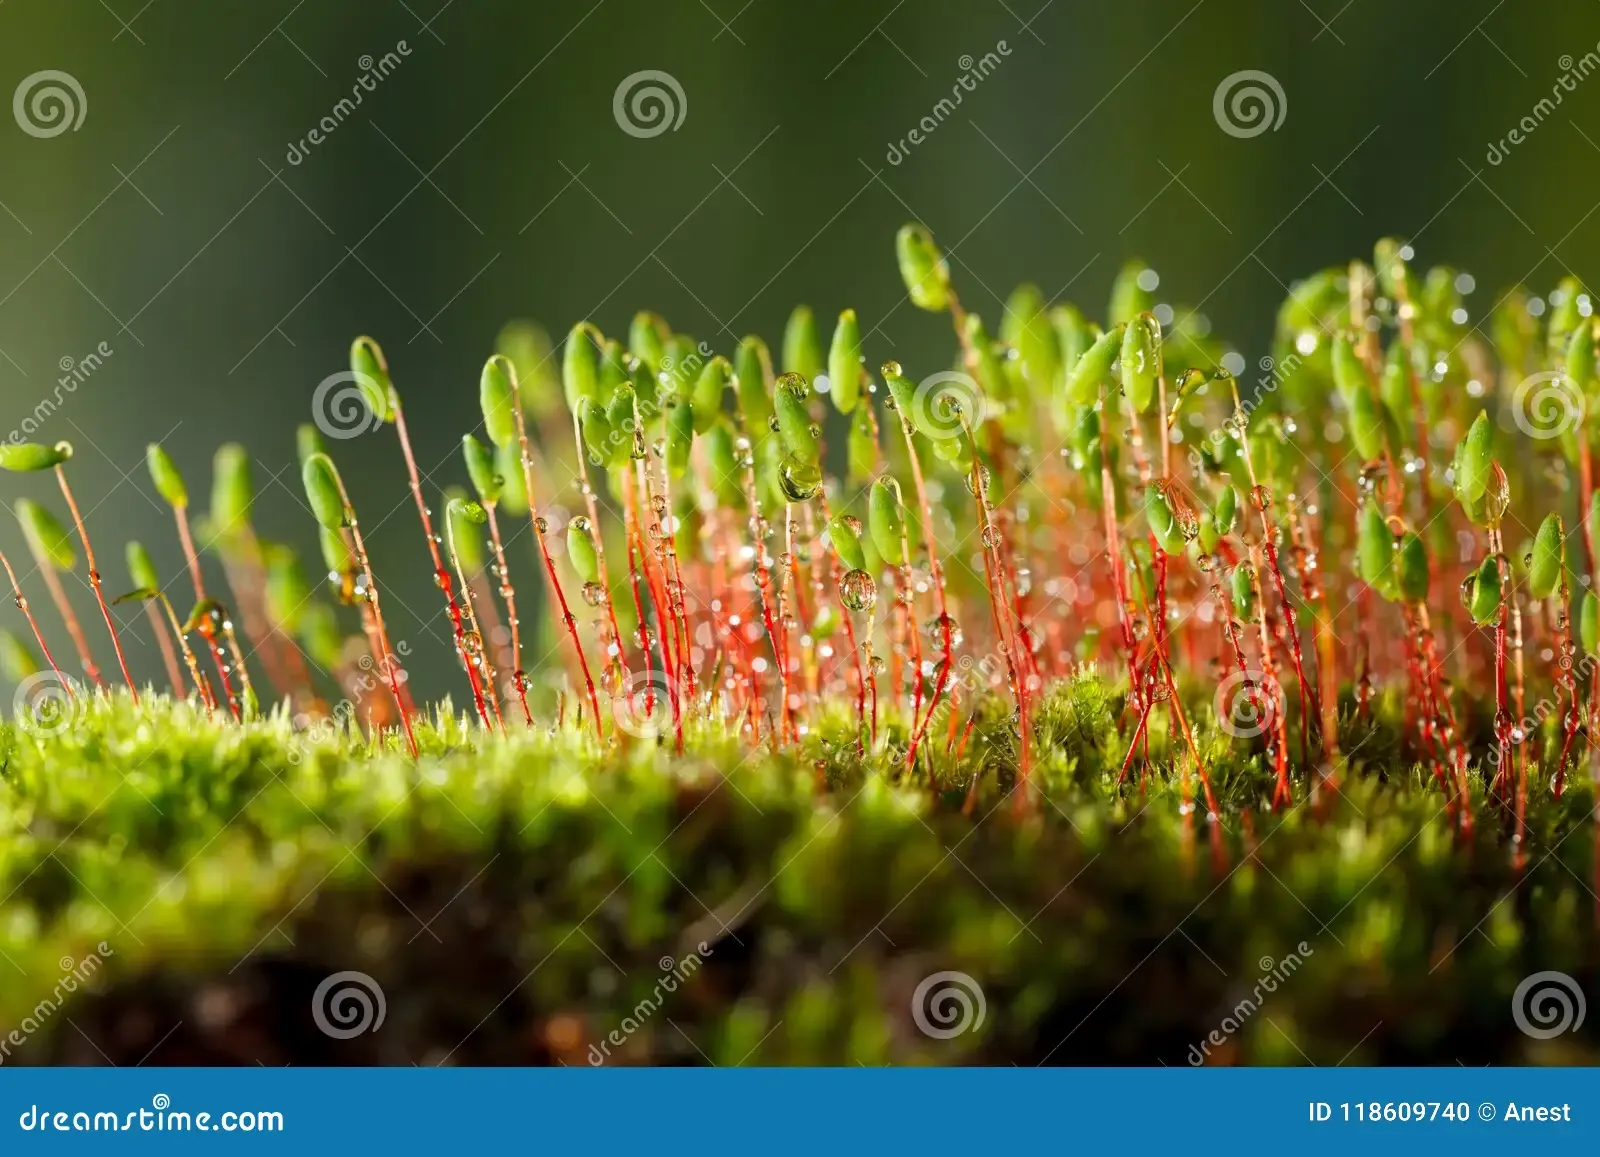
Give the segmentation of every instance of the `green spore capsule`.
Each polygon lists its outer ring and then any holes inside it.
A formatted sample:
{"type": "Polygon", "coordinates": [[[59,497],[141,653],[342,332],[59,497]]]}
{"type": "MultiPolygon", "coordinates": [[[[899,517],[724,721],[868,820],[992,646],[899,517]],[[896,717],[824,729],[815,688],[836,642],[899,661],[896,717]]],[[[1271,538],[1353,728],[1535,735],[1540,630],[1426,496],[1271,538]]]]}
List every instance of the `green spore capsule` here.
{"type": "Polygon", "coordinates": [[[941,312],[949,308],[951,298],[949,267],[926,227],[913,223],[901,227],[896,236],[896,255],[900,273],[911,300],[918,308],[932,312],[941,312]]]}
{"type": "Polygon", "coordinates": [[[495,345],[496,353],[508,359],[519,384],[521,403],[527,413],[542,418],[556,415],[560,409],[564,383],[560,382],[551,366],[554,351],[549,334],[543,327],[529,320],[515,319],[506,324],[497,336],[495,345]]]}
{"type": "Polygon", "coordinates": [[[1248,562],[1241,562],[1233,571],[1230,577],[1231,594],[1235,613],[1238,619],[1245,622],[1253,622],[1255,618],[1256,604],[1254,574],[1248,562]]]}
{"type": "Polygon", "coordinates": [[[291,631],[295,630],[301,621],[312,593],[302,571],[299,560],[294,550],[281,544],[265,544],[262,555],[267,569],[264,591],[267,613],[272,622],[291,631]]]}
{"type": "Polygon", "coordinates": [[[847,570],[866,570],[866,560],[860,537],[860,521],[848,514],[839,514],[829,521],[827,533],[829,542],[847,570]]]}
{"type": "Polygon", "coordinates": [[[1482,500],[1489,483],[1492,462],[1493,432],[1486,412],[1480,412],[1471,425],[1466,436],[1459,445],[1454,470],[1454,490],[1462,505],[1469,508],[1482,500]]]}
{"type": "Polygon", "coordinates": [[[481,502],[488,506],[499,502],[505,483],[497,468],[495,453],[471,434],[463,435],[462,444],[463,455],[469,479],[481,502]]]}
{"type": "Polygon", "coordinates": [[[15,505],[15,513],[31,548],[51,565],[61,570],[70,570],[75,566],[76,555],[70,534],[66,528],[47,508],[29,499],[19,499],[15,505]]]}
{"type": "Polygon", "coordinates": [[[308,458],[302,470],[302,479],[308,502],[314,516],[321,526],[329,530],[337,530],[347,524],[347,513],[336,467],[328,456],[319,454],[308,458]]]}
{"type": "Polygon", "coordinates": [[[714,357],[707,362],[696,379],[690,393],[694,433],[703,435],[715,424],[722,411],[723,398],[732,382],[732,367],[726,358],[719,356],[714,357]]]}
{"type": "Polygon", "coordinates": [[[795,373],[786,373],[777,380],[774,396],[774,407],[781,444],[787,456],[805,464],[814,465],[820,460],[820,440],[808,405],[810,390],[804,378],[795,373]]]}
{"type": "Polygon", "coordinates": [[[840,413],[849,414],[855,410],[860,397],[863,373],[860,325],[854,309],[846,309],[840,313],[833,335],[828,358],[828,376],[830,387],[830,396],[834,406],[840,413]]]}
{"type": "Polygon", "coordinates": [[[786,325],[782,349],[782,371],[798,374],[808,382],[815,380],[825,369],[819,334],[813,312],[809,306],[799,305],[791,312],[786,325]]]}
{"type": "Polygon", "coordinates": [[[581,427],[584,444],[588,449],[591,463],[604,466],[610,462],[618,435],[605,411],[596,401],[586,401],[584,405],[581,427]]]}
{"type": "Polygon", "coordinates": [[[251,458],[244,447],[237,443],[226,443],[218,448],[213,459],[213,476],[210,504],[211,533],[227,539],[248,527],[254,496],[251,458]]]}
{"type": "Polygon", "coordinates": [[[687,470],[691,459],[694,434],[694,419],[692,403],[685,399],[667,403],[665,460],[669,475],[673,478],[681,478],[687,470]]]}
{"type": "Polygon", "coordinates": [[[51,469],[69,460],[72,454],[69,443],[62,442],[52,446],[35,443],[0,443],[0,468],[15,472],[35,472],[51,469]]]}
{"type": "Polygon", "coordinates": [[[738,408],[743,416],[744,426],[753,440],[764,440],[773,411],[772,395],[773,381],[770,353],[764,341],[757,336],[749,336],[741,342],[734,361],[735,386],[738,408]]]}
{"type": "Polygon", "coordinates": [[[189,501],[188,492],[183,478],[175,462],[159,443],[151,442],[147,447],[147,466],[156,490],[169,505],[175,508],[187,508],[189,501]]]}
{"type": "Polygon", "coordinates": [[[1122,383],[1124,391],[1136,413],[1147,413],[1154,404],[1158,380],[1161,374],[1160,325],[1151,313],[1142,313],[1129,321],[1125,330],[1120,352],[1122,383]]]}
{"type": "Polygon", "coordinates": [[[878,426],[870,398],[863,396],[858,401],[852,416],[846,444],[849,479],[854,483],[865,483],[879,471],[881,462],[881,453],[878,441],[878,426]]]}
{"type": "Polygon", "coordinates": [[[39,673],[42,668],[30,649],[19,637],[9,630],[0,630],[0,668],[13,683],[20,683],[39,673]]]}
{"type": "Polygon", "coordinates": [[[1564,537],[1562,520],[1558,514],[1551,513],[1544,519],[1536,533],[1528,564],[1528,578],[1529,592],[1533,598],[1540,600],[1548,598],[1555,592],[1561,580],[1563,569],[1563,551],[1564,537]]]}
{"type": "Polygon", "coordinates": [[[1430,565],[1426,546],[1420,535],[1414,532],[1408,532],[1403,536],[1398,553],[1399,590],[1406,601],[1413,604],[1425,603],[1428,597],[1430,582],[1430,565]]]}
{"type": "Polygon", "coordinates": [[[297,460],[302,466],[307,458],[314,454],[321,453],[326,453],[326,447],[320,433],[314,425],[309,423],[301,423],[296,428],[296,440],[297,460]]]}
{"type": "Polygon", "coordinates": [[[125,546],[125,557],[127,569],[133,588],[157,590],[161,588],[159,573],[149,552],[141,543],[131,539],[125,546]]]}
{"type": "Polygon", "coordinates": [[[1101,385],[1110,375],[1112,367],[1120,354],[1124,338],[1125,326],[1117,326],[1098,337],[1077,361],[1068,374],[1066,385],[1066,397],[1069,405],[1076,407],[1091,405],[1098,399],[1101,385]]]}
{"type": "Polygon", "coordinates": [[[1331,348],[1331,368],[1335,387],[1347,407],[1352,406],[1354,397],[1371,394],[1372,383],[1365,364],[1356,349],[1356,339],[1346,331],[1334,335],[1331,348]]]}
{"type": "Polygon", "coordinates": [[[869,492],[868,528],[876,551],[885,562],[895,566],[905,566],[909,561],[905,533],[904,507],[899,484],[893,478],[883,477],[874,482],[869,492]]]}
{"type": "Polygon", "coordinates": [[[350,372],[368,407],[377,418],[385,422],[394,420],[390,403],[393,387],[385,357],[377,342],[370,337],[362,336],[353,341],[350,352],[350,372]]]}
{"type": "Polygon", "coordinates": [[[1581,602],[1579,617],[1579,635],[1583,650],[1590,655],[1600,655],[1600,598],[1592,591],[1586,591],[1581,602]]]}
{"type": "Polygon", "coordinates": [[[567,551],[570,565],[584,584],[596,584],[602,581],[599,554],[592,525],[586,516],[578,515],[569,521],[566,533],[567,551]]]}
{"type": "Polygon", "coordinates": [[[1386,599],[1393,599],[1397,589],[1394,567],[1396,548],[1394,536],[1387,519],[1378,503],[1370,500],[1363,508],[1358,530],[1357,554],[1358,572],[1364,581],[1386,599]]]}
{"type": "Polygon", "coordinates": [[[524,473],[519,446],[509,445],[495,450],[495,468],[501,482],[499,503],[511,516],[520,517],[529,514],[529,503],[526,477],[524,473]]]}
{"type": "Polygon", "coordinates": [[[479,400],[486,430],[491,441],[497,446],[507,445],[518,439],[515,409],[514,365],[505,356],[497,354],[487,360],[480,376],[479,400]]]}
{"type": "Polygon", "coordinates": [[[659,372],[671,332],[670,328],[661,316],[650,311],[641,311],[634,316],[630,325],[628,349],[633,356],[645,365],[652,376],[659,372]]]}
{"type": "Polygon", "coordinates": [[[1113,327],[1123,325],[1142,313],[1152,310],[1156,304],[1154,290],[1159,280],[1156,275],[1144,262],[1134,259],[1124,264],[1114,282],[1108,309],[1109,322],[1113,327]]]}
{"type": "Polygon", "coordinates": [[[1377,401],[1371,391],[1363,388],[1352,394],[1348,399],[1349,409],[1348,413],[1352,443],[1363,462],[1377,460],[1385,451],[1386,433],[1384,416],[1377,401]]]}
{"type": "Polygon", "coordinates": [[[570,330],[563,345],[562,362],[562,388],[568,407],[574,413],[581,413],[581,403],[598,399],[599,373],[598,353],[589,336],[591,325],[581,321],[570,330]]]}
{"type": "Polygon", "coordinates": [[[469,499],[459,487],[452,487],[445,492],[447,517],[450,523],[451,543],[465,571],[470,574],[483,570],[486,560],[484,537],[479,528],[487,521],[487,514],[480,504],[469,499]]]}
{"type": "Polygon", "coordinates": [[[1498,559],[1492,555],[1485,558],[1480,566],[1463,581],[1461,588],[1462,601],[1475,623],[1482,626],[1494,621],[1502,605],[1502,586],[1498,559]]]}

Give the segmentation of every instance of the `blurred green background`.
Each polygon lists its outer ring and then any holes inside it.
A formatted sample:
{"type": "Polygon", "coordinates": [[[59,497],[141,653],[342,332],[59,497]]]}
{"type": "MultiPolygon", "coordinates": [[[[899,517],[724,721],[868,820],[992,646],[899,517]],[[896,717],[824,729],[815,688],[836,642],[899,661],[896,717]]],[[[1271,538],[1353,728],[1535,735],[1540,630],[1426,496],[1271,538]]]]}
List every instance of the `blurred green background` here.
{"type": "MultiPolygon", "coordinates": [[[[868,363],[896,356],[914,376],[949,364],[949,324],[908,308],[892,260],[893,229],[916,216],[946,245],[965,303],[998,322],[1002,297],[1021,279],[1100,312],[1117,266],[1137,254],[1160,270],[1162,296],[1200,305],[1251,364],[1264,352],[1273,311],[1292,279],[1361,254],[1383,233],[1415,237],[1419,263],[1452,262],[1476,275],[1475,320],[1515,281],[1546,291],[1564,270],[1584,275],[1600,252],[1600,79],[1581,80],[1498,165],[1486,155],[1600,38],[1600,3],[1546,0],[1533,12],[1502,0],[1124,0],[1116,4],[1029,0],[343,0],[3,0],[0,4],[0,92],[47,68],[72,74],[88,108],[78,129],[41,139],[0,118],[0,437],[55,394],[60,365],[106,343],[113,354],[50,415],[33,437],[76,443],[74,471],[110,588],[122,589],[121,542],[144,537],[174,580],[182,558],[142,465],[146,441],[164,439],[203,495],[214,445],[237,438],[260,460],[259,531],[316,553],[296,474],[292,436],[319,381],[344,367],[351,336],[368,331],[385,345],[432,488],[463,480],[457,439],[476,424],[476,373],[506,319],[532,316],[559,333],[584,316],[616,334],[642,306],[725,352],[747,331],[777,339],[790,306],[809,301],[824,319],[852,304],[869,332],[868,363]],[[641,69],[671,73],[686,98],[680,127],[647,139],[624,133],[612,114],[618,83],[641,69]],[[1217,85],[1241,69],[1269,72],[1285,94],[1282,124],[1250,138],[1225,134],[1212,113],[1217,85]],[[404,41],[409,55],[298,165],[286,156],[358,81],[365,56],[380,57],[404,41]],[[986,52],[1000,61],[898,165],[887,155],[986,52]]],[[[385,432],[335,446],[372,543],[395,635],[440,663],[411,663],[424,693],[453,688],[448,628],[425,567],[394,440],[385,432]]],[[[7,496],[53,497],[48,478],[7,477],[7,496]]],[[[527,588],[538,586],[525,527],[511,564],[527,588]]],[[[10,517],[0,519],[0,548],[26,557],[10,517]]],[[[139,673],[157,674],[154,651],[139,647],[139,673]]]]}

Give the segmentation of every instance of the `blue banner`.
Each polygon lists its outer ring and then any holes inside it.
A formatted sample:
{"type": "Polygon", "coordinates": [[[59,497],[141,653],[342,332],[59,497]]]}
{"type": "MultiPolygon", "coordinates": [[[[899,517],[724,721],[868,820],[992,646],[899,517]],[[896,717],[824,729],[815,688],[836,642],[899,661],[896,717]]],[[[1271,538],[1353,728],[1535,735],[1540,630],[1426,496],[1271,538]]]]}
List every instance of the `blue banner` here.
{"type": "Polygon", "coordinates": [[[1137,1154],[1157,1145],[1182,1145],[1184,1153],[1237,1153],[1265,1144],[1289,1146],[1298,1155],[1401,1152],[1403,1147],[1449,1145],[1451,1154],[1506,1153],[1508,1145],[1593,1146],[1600,1137],[1600,1082],[1594,1069],[1092,1069],[588,1070],[574,1069],[32,1069],[0,1071],[0,1152],[32,1154],[60,1149],[114,1153],[241,1147],[310,1153],[439,1150],[481,1141],[516,1145],[520,1151],[640,1154],[680,1146],[702,1154],[919,1153],[990,1152],[1011,1142],[1074,1149],[1106,1144],[1137,1154]]]}

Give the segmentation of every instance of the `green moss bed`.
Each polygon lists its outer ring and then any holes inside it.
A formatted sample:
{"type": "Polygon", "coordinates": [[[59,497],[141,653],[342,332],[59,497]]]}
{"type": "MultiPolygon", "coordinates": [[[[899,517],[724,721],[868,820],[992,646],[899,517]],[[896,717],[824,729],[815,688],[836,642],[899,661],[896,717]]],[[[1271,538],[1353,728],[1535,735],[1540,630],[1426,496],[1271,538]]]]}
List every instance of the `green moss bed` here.
{"type": "Polygon", "coordinates": [[[159,697],[96,699],[50,736],[6,725],[0,798],[0,1033],[31,1022],[4,1064],[592,1064],[1169,1064],[1471,1064],[1600,1062],[1600,1014],[1549,1040],[1524,1035],[1512,1015],[1512,993],[1527,974],[1555,969],[1597,994],[1594,789],[1580,768],[1560,801],[1534,784],[1520,868],[1506,811],[1483,794],[1483,769],[1474,768],[1474,829],[1465,836],[1426,770],[1401,761],[1394,703],[1379,699],[1374,722],[1348,722],[1340,745],[1352,758],[1337,794],[1296,782],[1294,807],[1271,811],[1271,771],[1256,747],[1217,731],[1206,688],[1185,695],[1222,804],[1216,830],[1183,807],[1181,748],[1153,715],[1149,766],[1118,788],[1120,694],[1088,673],[1055,689],[1038,711],[1030,806],[1017,807],[1011,718],[997,700],[957,762],[940,742],[912,775],[902,775],[888,724],[876,752],[858,756],[851,707],[819,713],[811,735],[779,756],[691,726],[681,757],[663,737],[600,750],[575,726],[486,739],[441,709],[420,732],[421,758],[332,732],[297,733],[284,713],[240,726],[159,697]],[[348,970],[369,975],[385,996],[382,1026],[341,1039],[318,1029],[312,999],[327,976],[348,970]],[[952,1036],[921,1032],[911,1006],[920,983],[937,972],[964,972],[982,991],[983,1019],[952,1036]],[[64,995],[61,970],[95,957],[96,970],[64,995]]]}

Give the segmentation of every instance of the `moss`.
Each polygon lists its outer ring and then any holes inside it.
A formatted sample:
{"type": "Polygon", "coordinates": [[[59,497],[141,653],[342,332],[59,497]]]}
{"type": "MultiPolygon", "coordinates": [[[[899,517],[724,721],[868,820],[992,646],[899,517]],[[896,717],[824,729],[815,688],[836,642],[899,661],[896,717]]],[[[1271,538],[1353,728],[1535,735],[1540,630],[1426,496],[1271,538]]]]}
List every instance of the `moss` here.
{"type": "Polygon", "coordinates": [[[57,986],[65,958],[81,963],[106,943],[105,967],[8,1057],[12,1063],[141,1059],[249,1063],[579,1063],[627,1017],[639,1021],[607,1063],[1179,1063],[1230,1016],[1239,1022],[1207,1059],[1251,1063],[1600,1061],[1594,1027],[1543,1042],[1521,1035],[1510,1014],[1511,991],[1532,971],[1565,970],[1592,991],[1597,977],[1590,788],[1530,799],[1525,869],[1513,870],[1500,812],[1480,797],[1473,834],[1458,831],[1434,782],[1393,760],[1399,704],[1379,699],[1374,724],[1346,715],[1345,749],[1360,751],[1341,792],[1274,815],[1271,766],[1220,730],[1198,691],[1185,698],[1223,805],[1217,828],[1181,806],[1183,776],[1164,718],[1151,716],[1151,768],[1120,788],[1122,694],[1088,671],[1058,686],[1037,710],[1036,808],[1016,815],[1011,714],[999,700],[985,701],[960,759],[946,752],[942,720],[915,772],[903,772],[904,725],[876,752],[858,755],[850,705],[826,709],[798,748],[752,754],[724,730],[691,726],[682,757],[651,740],[601,752],[578,726],[483,738],[444,708],[416,730],[421,759],[328,729],[297,733],[286,714],[238,725],[156,696],[97,698],[49,737],[7,727],[0,785],[0,951],[19,976],[0,986],[0,1028],[22,1023],[57,986]],[[339,1041],[315,1031],[310,1000],[319,981],[345,969],[368,973],[387,995],[382,1030],[339,1041]],[[984,993],[984,1023],[946,1040],[917,1031],[911,1003],[920,981],[941,970],[968,974],[984,993]],[[703,963],[641,1020],[633,1014],[658,988],[663,957],[703,963]],[[1300,963],[1243,1018],[1238,1004],[1292,954],[1300,963]]]}

